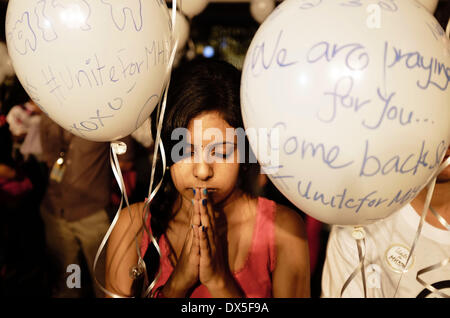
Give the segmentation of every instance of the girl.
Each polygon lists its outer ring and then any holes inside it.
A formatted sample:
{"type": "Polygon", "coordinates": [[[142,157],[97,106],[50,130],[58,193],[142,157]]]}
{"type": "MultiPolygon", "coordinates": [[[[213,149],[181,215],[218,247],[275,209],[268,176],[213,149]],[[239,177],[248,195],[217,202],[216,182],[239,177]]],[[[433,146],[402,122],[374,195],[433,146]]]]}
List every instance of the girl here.
{"type": "MultiPolygon", "coordinates": [[[[170,167],[164,177],[163,184],[150,206],[146,222],[149,229],[158,242],[161,254],[160,263],[149,268],[151,282],[159,268],[161,273],[151,294],[155,297],[309,297],[309,256],[304,224],[300,215],[288,208],[266,199],[255,195],[258,165],[250,164],[244,153],[249,147],[245,138],[245,149],[240,149],[237,136],[226,132],[243,126],[239,103],[240,72],[228,63],[210,60],[195,60],[180,67],[173,72],[161,134],[170,167]],[[181,144],[178,137],[180,130],[183,138],[181,144]]],[[[144,202],[131,206],[130,215],[127,208],[121,215],[108,242],[106,285],[107,289],[119,295],[133,296],[133,280],[129,270],[139,261],[135,241],[139,243],[141,255],[153,254],[151,258],[159,259],[143,226],[144,202]]],[[[156,127],[155,111],[152,115],[152,128],[156,127]]]]}

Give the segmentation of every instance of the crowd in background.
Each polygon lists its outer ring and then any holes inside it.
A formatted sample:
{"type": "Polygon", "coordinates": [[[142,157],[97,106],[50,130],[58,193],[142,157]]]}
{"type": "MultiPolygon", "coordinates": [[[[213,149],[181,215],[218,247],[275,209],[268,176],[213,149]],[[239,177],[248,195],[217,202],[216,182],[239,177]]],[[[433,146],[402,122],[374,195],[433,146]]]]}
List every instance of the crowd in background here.
{"type": "MultiPolygon", "coordinates": [[[[40,131],[41,121],[46,117],[28,96],[16,77],[10,77],[1,85],[0,114],[0,220],[0,296],[22,295],[24,291],[43,296],[50,296],[53,284],[58,277],[54,277],[55,265],[49,253],[45,238],[44,223],[40,213],[42,203],[48,189],[50,170],[43,152],[50,140],[41,140],[40,131]]],[[[148,183],[151,144],[137,133],[135,138],[129,138],[128,146],[134,156],[130,159],[122,160],[121,165],[130,202],[141,200],[146,194],[145,182],[148,183]]],[[[108,226],[119,206],[121,192],[114,178],[108,178],[110,191],[108,197],[104,198],[108,203],[106,208],[109,217],[108,226]]],[[[80,263],[80,266],[87,271],[87,264],[80,263]]],[[[92,291],[85,289],[85,296],[89,296],[92,291]]],[[[107,166],[106,169],[112,177],[111,167],[107,166]]],[[[102,164],[109,166],[109,160],[102,164]]],[[[70,192],[70,188],[60,190],[70,192]]],[[[86,275],[81,275],[82,279],[87,279],[86,275]]]]}

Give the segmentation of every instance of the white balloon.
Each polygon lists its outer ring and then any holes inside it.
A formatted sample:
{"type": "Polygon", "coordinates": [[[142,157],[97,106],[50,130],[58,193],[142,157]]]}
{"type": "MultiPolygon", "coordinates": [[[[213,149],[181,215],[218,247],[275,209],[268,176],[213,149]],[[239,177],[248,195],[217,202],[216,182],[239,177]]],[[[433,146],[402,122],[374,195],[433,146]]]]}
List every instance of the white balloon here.
{"type": "Polygon", "coordinates": [[[435,14],[434,13],[436,10],[439,0],[417,0],[420,4],[426,8],[431,14],[435,14]]]}
{"type": "Polygon", "coordinates": [[[435,18],[414,1],[380,0],[360,2],[356,1],[286,0],[273,11],[256,32],[244,61],[241,89],[242,112],[246,130],[256,132],[253,136],[248,133],[250,144],[265,172],[280,191],[301,210],[324,223],[347,225],[364,225],[386,217],[412,200],[429,181],[436,171],[450,143],[450,76],[450,42],[435,18]]]}
{"type": "MultiPolygon", "coordinates": [[[[177,10],[176,13],[175,23],[174,36],[175,40],[179,40],[178,41],[176,52],[173,63],[173,67],[178,67],[182,59],[185,54],[185,47],[187,42],[189,38],[190,28],[190,24],[184,15],[184,14],[177,10]]],[[[170,16],[172,16],[172,8],[170,8],[169,11],[170,16]]]]}
{"type": "Polygon", "coordinates": [[[449,18],[446,29],[446,33],[447,37],[450,37],[450,18],[449,18]]]}
{"type": "MultiPolygon", "coordinates": [[[[174,32],[174,36],[178,41],[177,51],[182,51],[188,40],[190,31],[190,25],[188,21],[182,13],[180,13],[177,9],[176,15],[175,28],[174,32]]],[[[168,9],[170,16],[172,13],[172,9],[168,9]]]]}
{"type": "Polygon", "coordinates": [[[272,12],[275,7],[275,1],[273,0],[251,0],[250,7],[250,11],[252,16],[257,22],[262,23],[271,12],[272,12]]]}
{"type": "Polygon", "coordinates": [[[161,96],[165,80],[170,72],[169,61],[172,46],[170,17],[164,1],[127,0],[106,0],[96,1],[74,0],[43,1],[39,0],[10,0],[7,11],[6,24],[6,32],[8,48],[17,75],[26,91],[39,107],[62,127],[83,138],[95,141],[111,141],[129,135],[145,121],[157,104],[161,96]]]}
{"type": "Polygon", "coordinates": [[[188,17],[191,18],[199,14],[205,9],[209,2],[208,0],[183,0],[177,2],[181,11],[188,17]]]}

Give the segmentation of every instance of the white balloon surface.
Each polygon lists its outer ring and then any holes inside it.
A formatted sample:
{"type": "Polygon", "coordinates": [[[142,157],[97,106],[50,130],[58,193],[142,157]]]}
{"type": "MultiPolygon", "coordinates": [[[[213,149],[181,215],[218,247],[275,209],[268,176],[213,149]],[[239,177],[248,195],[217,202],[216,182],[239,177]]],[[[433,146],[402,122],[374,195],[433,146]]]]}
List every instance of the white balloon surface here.
{"type": "Polygon", "coordinates": [[[252,16],[257,22],[262,23],[266,18],[273,10],[275,7],[275,0],[251,0],[250,7],[250,11],[252,16]]]}
{"type": "Polygon", "coordinates": [[[180,10],[188,17],[191,18],[199,14],[205,9],[209,2],[208,0],[183,0],[178,2],[180,10]]]}
{"type": "MultiPolygon", "coordinates": [[[[173,64],[174,67],[177,67],[185,54],[185,50],[186,44],[189,38],[190,28],[190,24],[184,15],[177,10],[176,15],[175,22],[174,37],[178,42],[175,56],[173,64]]],[[[172,14],[172,9],[169,9],[169,14],[172,14]]]]}
{"type": "MultiPolygon", "coordinates": [[[[184,15],[177,11],[176,14],[175,28],[174,35],[175,37],[178,41],[177,51],[179,51],[183,50],[183,49],[186,44],[189,37],[190,29],[190,25],[184,15]]],[[[171,13],[171,9],[169,9],[169,13],[171,13]]]]}
{"type": "Polygon", "coordinates": [[[112,141],[130,134],[146,120],[159,101],[167,75],[170,71],[168,66],[171,48],[171,23],[165,1],[124,0],[101,0],[97,1],[71,0],[46,1],[38,0],[10,0],[7,11],[6,24],[6,34],[9,52],[17,75],[26,91],[45,113],[62,127],[83,138],[96,141],[112,141]]]}
{"type": "Polygon", "coordinates": [[[433,15],[436,10],[439,0],[416,0],[421,4],[433,15]]]}
{"type": "Polygon", "coordinates": [[[364,225],[386,217],[412,200],[429,181],[441,162],[450,142],[450,44],[442,28],[431,14],[415,1],[386,0],[366,1],[334,0],[286,0],[274,10],[257,31],[248,50],[243,69],[241,92],[243,118],[251,146],[264,170],[275,185],[289,200],[306,213],[326,224],[364,225]]]}

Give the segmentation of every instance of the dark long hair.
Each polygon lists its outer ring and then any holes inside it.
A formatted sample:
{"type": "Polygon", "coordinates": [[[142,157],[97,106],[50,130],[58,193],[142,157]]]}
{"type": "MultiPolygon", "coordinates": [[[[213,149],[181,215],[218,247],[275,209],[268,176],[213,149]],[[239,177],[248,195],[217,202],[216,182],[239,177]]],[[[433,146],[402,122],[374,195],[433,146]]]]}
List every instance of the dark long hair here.
{"type": "MultiPolygon", "coordinates": [[[[167,164],[172,166],[171,149],[179,141],[171,139],[173,129],[181,127],[186,128],[192,119],[206,111],[218,111],[229,125],[235,128],[244,128],[240,105],[240,85],[241,73],[232,65],[224,61],[201,58],[183,64],[173,71],[167,97],[167,103],[161,131],[161,139],[165,149],[167,164]]],[[[158,239],[167,229],[169,223],[173,216],[174,204],[179,194],[174,185],[170,173],[166,172],[161,187],[150,205],[151,219],[150,224],[153,235],[158,239]]],[[[255,185],[259,171],[259,164],[250,162],[249,157],[252,156],[247,138],[245,138],[245,162],[241,161],[237,187],[252,197],[258,196],[258,189],[255,185]]],[[[152,134],[155,138],[158,121],[156,109],[151,116],[152,134]]],[[[162,174],[161,158],[158,157],[155,174],[155,181],[159,182],[162,174]]]]}

